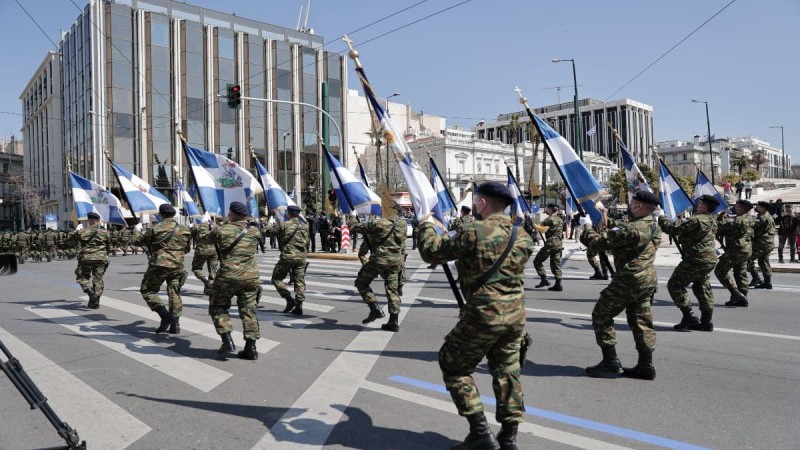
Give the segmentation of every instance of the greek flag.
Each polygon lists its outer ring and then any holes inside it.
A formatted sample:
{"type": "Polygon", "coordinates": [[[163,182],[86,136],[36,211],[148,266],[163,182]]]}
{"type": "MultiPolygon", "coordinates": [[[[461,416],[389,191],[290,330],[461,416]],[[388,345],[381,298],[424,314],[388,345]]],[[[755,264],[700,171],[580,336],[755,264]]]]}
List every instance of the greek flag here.
{"type": "Polygon", "coordinates": [[[592,136],[596,133],[596,125],[594,125],[593,127],[586,132],[586,135],[591,137],[592,136]]]}
{"type": "Polygon", "coordinates": [[[356,162],[358,162],[359,171],[361,179],[361,180],[368,189],[371,189],[370,184],[366,175],[366,173],[360,161],[360,160],[356,162]]]}
{"type": "Polygon", "coordinates": [[[73,199],[75,206],[77,219],[82,220],[87,219],[88,212],[95,212],[100,215],[102,220],[111,223],[127,226],[122,214],[122,208],[120,200],[104,187],[97,184],[72,172],[69,172],[73,199]]]}
{"type": "Polygon", "coordinates": [[[597,225],[602,219],[601,212],[595,208],[595,200],[600,194],[602,187],[579,158],[570,144],[544,121],[531,111],[530,108],[525,108],[543,139],[545,146],[548,150],[567,187],[570,194],[575,198],[578,208],[584,210],[592,220],[593,224],[597,225]]]}
{"type": "MultiPolygon", "coordinates": [[[[431,182],[437,194],[439,203],[446,216],[451,216],[456,206],[436,165],[434,160],[431,157],[430,161],[431,167],[431,182]]],[[[445,217],[447,221],[449,217],[445,217]]]]}
{"type": "Polygon", "coordinates": [[[171,202],[161,193],[139,177],[128,171],[119,164],[112,162],[111,164],[129,206],[133,213],[158,213],[159,206],[163,204],[171,204],[171,202]]]}
{"type": "Polygon", "coordinates": [[[674,221],[683,212],[693,207],[692,201],[671,173],[662,160],[659,166],[659,195],[662,207],[667,218],[674,221]]]}
{"type": "Polygon", "coordinates": [[[630,202],[636,192],[643,190],[649,192],[653,192],[653,191],[643,174],[636,164],[624,143],[620,140],[618,140],[620,147],[620,153],[622,157],[627,182],[628,202],[630,202]]]}
{"type": "Polygon", "coordinates": [[[183,148],[194,178],[203,207],[207,213],[223,216],[227,214],[230,204],[236,200],[249,205],[251,215],[257,216],[257,208],[254,208],[254,195],[263,191],[255,177],[237,163],[221,155],[193,148],[183,141],[183,148]]]}
{"type": "Polygon", "coordinates": [[[183,206],[188,217],[197,217],[202,215],[199,209],[197,204],[190,193],[187,191],[181,182],[176,180],[176,188],[183,202],[183,206]]]}
{"type": "Polygon", "coordinates": [[[717,190],[702,171],[703,170],[698,169],[696,179],[696,183],[694,193],[694,200],[696,201],[701,195],[710,195],[714,197],[719,201],[719,205],[716,210],[711,213],[713,214],[717,214],[728,209],[729,206],[722,195],[717,190]]]}
{"type": "Polygon", "coordinates": [[[525,213],[530,211],[529,205],[523,196],[518,184],[510,168],[507,166],[507,185],[515,199],[515,203],[511,205],[511,209],[510,213],[515,225],[519,225],[523,223],[525,219],[525,213]]]}
{"type": "Polygon", "coordinates": [[[260,162],[256,158],[255,164],[259,180],[264,191],[268,207],[271,211],[279,211],[278,219],[286,219],[287,209],[289,205],[295,205],[295,202],[291,199],[260,162]]]}
{"type": "Polygon", "coordinates": [[[341,163],[327,148],[324,144],[322,144],[325,154],[328,167],[330,174],[331,185],[338,199],[339,210],[346,214],[350,214],[354,208],[361,215],[373,215],[382,216],[381,199],[376,194],[369,189],[360,181],[346,168],[341,163]]]}
{"type": "Polygon", "coordinates": [[[394,155],[407,186],[417,220],[421,222],[429,217],[433,219],[438,233],[445,233],[447,228],[442,206],[439,202],[439,198],[437,194],[423,170],[414,158],[410,149],[403,138],[403,134],[384,110],[368,82],[363,68],[355,68],[358,74],[368,101],[383,131],[385,143],[394,155]]]}

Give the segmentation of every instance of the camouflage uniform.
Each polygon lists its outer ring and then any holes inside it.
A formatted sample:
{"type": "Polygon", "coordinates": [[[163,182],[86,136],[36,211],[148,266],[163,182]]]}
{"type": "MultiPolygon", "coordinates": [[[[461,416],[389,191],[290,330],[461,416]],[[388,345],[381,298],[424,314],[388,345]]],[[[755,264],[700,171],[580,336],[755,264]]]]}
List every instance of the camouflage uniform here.
{"type": "Polygon", "coordinates": [[[714,310],[714,300],[710,280],[710,275],[718,261],[715,245],[715,238],[718,226],[714,217],[709,214],[697,214],[683,221],[679,220],[674,223],[662,216],[659,220],[659,225],[662,231],[673,235],[682,246],[682,260],[675,269],[667,284],[668,291],[676,306],[681,309],[690,308],[691,304],[686,287],[692,283],[692,291],[697,298],[701,312],[707,313],[714,310]]]}
{"type": "Polygon", "coordinates": [[[9,253],[10,251],[10,240],[11,236],[10,232],[7,231],[0,234],[0,253],[9,253]]]}
{"type": "Polygon", "coordinates": [[[748,266],[747,270],[753,275],[754,281],[759,281],[758,273],[755,269],[756,260],[763,276],[771,278],[772,274],[769,261],[769,257],[773,250],[776,231],[775,221],[769,212],[769,210],[757,215],[753,229],[752,254],[748,262],[748,266]]]}
{"type": "Polygon", "coordinates": [[[15,253],[17,257],[20,264],[24,264],[28,256],[30,248],[30,236],[27,232],[23,230],[16,234],[17,238],[16,240],[15,253]]]}
{"type": "Polygon", "coordinates": [[[278,246],[281,252],[280,257],[273,270],[271,281],[279,294],[291,304],[292,301],[301,305],[305,298],[305,267],[310,237],[308,223],[301,218],[295,217],[286,221],[267,226],[263,231],[264,236],[276,237],[278,241],[278,246]],[[283,280],[290,272],[294,285],[295,296],[293,299],[283,280]]]}
{"type": "Polygon", "coordinates": [[[108,266],[108,255],[111,245],[109,232],[98,224],[94,226],[87,226],[83,229],[73,232],[68,239],[70,243],[78,245],[80,249],[78,256],[78,265],[75,272],[76,280],[84,291],[91,289],[97,297],[101,296],[104,290],[103,276],[108,266]]]}
{"type": "Polygon", "coordinates": [[[617,342],[614,326],[614,317],[625,310],[638,352],[648,352],[654,350],[656,339],[651,310],[652,299],[657,289],[658,279],[653,263],[661,240],[659,227],[651,215],[636,218],[625,224],[619,224],[601,233],[591,228],[587,228],[580,239],[596,246],[602,251],[607,250],[613,253],[616,271],[609,285],[601,291],[599,299],[592,312],[592,322],[597,344],[601,347],[614,347],[617,342]]]}
{"type": "Polygon", "coordinates": [[[550,268],[554,276],[557,281],[562,279],[561,262],[563,247],[562,237],[563,229],[563,222],[556,212],[541,222],[541,227],[548,227],[545,232],[545,241],[542,247],[537,253],[533,262],[534,267],[540,277],[545,280],[547,276],[543,266],[544,261],[550,258],[550,268]]]}
{"type": "Polygon", "coordinates": [[[752,254],[752,241],[754,221],[753,217],[746,213],[730,221],[725,221],[718,225],[717,238],[724,238],[725,246],[725,253],[720,256],[714,272],[721,284],[733,294],[737,290],[746,296],[748,291],[747,263],[752,254]],[[727,273],[733,269],[733,280],[727,273]]]}
{"type": "Polygon", "coordinates": [[[472,374],[482,359],[487,356],[496,401],[496,421],[503,423],[518,423],[524,421],[525,412],[522,386],[520,382],[520,345],[525,331],[526,315],[524,305],[524,268],[533,251],[533,242],[527,233],[519,232],[513,247],[499,270],[483,285],[473,286],[492,266],[504,251],[509,241],[512,223],[508,215],[501,212],[489,215],[486,219],[462,225],[454,236],[436,234],[433,224],[426,222],[419,225],[419,249],[423,260],[430,263],[443,264],[455,259],[461,289],[465,296],[465,306],[460,312],[459,321],[446,337],[438,358],[444,382],[461,416],[470,416],[483,411],[483,405],[472,374]]]}
{"type": "Polygon", "coordinates": [[[379,275],[383,278],[389,305],[389,314],[399,314],[399,307],[401,300],[399,294],[399,277],[403,262],[403,255],[401,247],[405,247],[406,231],[405,221],[394,221],[384,218],[376,218],[367,222],[359,222],[351,216],[348,225],[355,232],[360,233],[369,244],[371,253],[369,258],[359,271],[354,284],[366,305],[374,305],[377,299],[369,284],[379,275]]]}
{"type": "Polygon", "coordinates": [[[53,230],[45,230],[40,237],[40,244],[42,247],[43,255],[49,263],[51,262],[56,255],[57,238],[58,238],[57,232],[53,230]]]}
{"type": "Polygon", "coordinates": [[[228,222],[211,230],[199,225],[199,242],[219,246],[222,252],[219,269],[216,274],[210,301],[209,313],[219,335],[230,333],[233,329],[228,311],[231,305],[231,299],[236,295],[239,314],[243,324],[245,338],[255,340],[260,339],[260,333],[256,307],[260,299],[262,290],[260,286],[257,255],[260,232],[256,227],[249,227],[246,220],[228,222]],[[229,248],[244,230],[247,230],[244,236],[233,248],[229,248]]]}
{"type": "Polygon", "coordinates": [[[470,214],[471,215],[460,216],[456,217],[451,224],[449,228],[450,231],[457,230],[461,225],[471,223],[474,221],[474,217],[470,214]]]}
{"type": "Polygon", "coordinates": [[[208,280],[213,280],[219,266],[218,256],[214,245],[206,243],[201,243],[199,239],[200,231],[204,226],[196,226],[191,229],[191,233],[197,242],[195,246],[194,253],[191,265],[191,269],[194,275],[200,280],[204,280],[203,269],[205,265],[208,269],[208,280]]]}
{"type": "Polygon", "coordinates": [[[157,310],[163,303],[158,293],[162,285],[166,282],[169,301],[169,310],[173,317],[178,318],[182,313],[182,301],[180,295],[180,290],[186,280],[187,274],[184,268],[184,256],[190,249],[190,232],[188,228],[177,223],[173,217],[168,217],[146,230],[143,234],[136,232],[133,238],[137,245],[148,246],[151,250],[148,267],[141,283],[140,291],[149,308],[153,311],[157,310]]]}
{"type": "Polygon", "coordinates": [[[127,255],[129,248],[131,245],[132,233],[130,229],[126,227],[121,230],[120,231],[119,239],[119,243],[124,255],[127,255]]]}

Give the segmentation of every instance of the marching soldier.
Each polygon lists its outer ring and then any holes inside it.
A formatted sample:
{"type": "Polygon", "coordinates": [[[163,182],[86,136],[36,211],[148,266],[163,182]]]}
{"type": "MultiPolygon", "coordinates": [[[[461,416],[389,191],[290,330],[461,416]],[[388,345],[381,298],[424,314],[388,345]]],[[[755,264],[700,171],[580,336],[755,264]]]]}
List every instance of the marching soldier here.
{"type": "MultiPolygon", "coordinates": [[[[229,311],[232,297],[237,296],[237,305],[243,325],[246,342],[244,350],[238,353],[239,358],[250,360],[258,360],[256,340],[260,338],[260,330],[256,310],[261,294],[257,256],[258,245],[261,235],[257,227],[250,227],[247,222],[248,208],[244,203],[236,201],[230,204],[227,222],[210,230],[200,226],[199,241],[219,247],[220,267],[216,274],[212,289],[209,311],[217,332],[221,336],[222,344],[217,353],[223,356],[235,352],[236,348],[231,335],[232,327],[229,311]]],[[[208,221],[207,216],[203,218],[204,224],[208,221]]]]}
{"type": "Polygon", "coordinates": [[[132,233],[129,227],[124,227],[120,230],[119,241],[120,245],[122,252],[123,250],[123,255],[127,255],[131,242],[132,237],[132,233]]]}
{"type": "Polygon", "coordinates": [[[682,245],[682,260],[675,269],[668,282],[667,286],[670,296],[683,315],[682,320],[673,327],[678,331],[686,331],[695,330],[712,332],[713,328],[712,318],[714,306],[714,300],[710,280],[710,276],[718,261],[715,245],[715,239],[718,226],[716,220],[711,214],[719,205],[718,199],[710,195],[702,195],[696,202],[696,214],[688,219],[678,220],[673,223],[663,216],[660,217],[658,223],[663,232],[674,235],[682,245]],[[686,288],[691,283],[692,290],[698,301],[701,314],[700,320],[694,315],[686,288]]]}
{"type": "Polygon", "coordinates": [[[533,251],[533,242],[527,233],[514,227],[510,218],[503,210],[515,200],[508,188],[499,182],[482,183],[475,191],[475,221],[460,226],[455,236],[437,235],[432,222],[425,221],[419,225],[419,242],[420,254],[425,262],[444,264],[455,259],[461,289],[465,297],[465,305],[459,316],[459,321],[447,336],[439,352],[439,362],[445,384],[461,416],[467,417],[471,430],[462,445],[454,447],[461,449],[515,449],[518,424],[524,420],[525,411],[522,386],[520,382],[520,348],[525,329],[526,317],[524,305],[524,269],[533,251]],[[487,357],[497,403],[496,419],[503,426],[496,439],[492,433],[485,418],[483,404],[472,374],[483,357],[487,357]]]}
{"type": "Polygon", "coordinates": [[[555,278],[555,285],[547,289],[550,291],[562,291],[561,278],[562,280],[561,261],[563,246],[562,239],[563,227],[563,223],[558,214],[559,209],[557,205],[553,204],[548,204],[545,209],[546,214],[550,216],[543,220],[541,224],[533,224],[534,228],[545,235],[545,241],[542,247],[535,256],[533,263],[534,267],[541,279],[540,283],[534,287],[538,288],[551,285],[547,279],[547,275],[542,262],[550,258],[550,268],[555,278]]]}
{"type": "Polygon", "coordinates": [[[303,315],[302,305],[305,299],[305,283],[304,279],[308,247],[310,238],[309,227],[306,221],[300,217],[301,208],[291,204],[287,209],[288,220],[267,226],[263,232],[265,236],[277,237],[279,249],[281,253],[279,259],[274,268],[271,280],[277,291],[286,301],[286,306],[283,312],[298,315],[303,315]],[[283,281],[287,274],[291,275],[294,286],[295,297],[293,298],[286,285],[283,281]]]}
{"type": "Polygon", "coordinates": [[[18,260],[19,264],[24,264],[28,256],[30,245],[30,234],[25,231],[26,230],[22,230],[16,234],[17,238],[16,243],[16,253],[18,260]]]}
{"type": "Polygon", "coordinates": [[[149,308],[160,316],[161,322],[155,332],[160,333],[167,331],[171,334],[180,334],[179,319],[182,313],[182,301],[180,295],[180,290],[187,278],[187,273],[184,268],[184,256],[190,249],[190,232],[188,228],[177,223],[174,217],[176,212],[173,206],[169,204],[163,204],[158,208],[161,221],[140,234],[141,224],[137,225],[137,229],[133,238],[136,244],[146,246],[149,250],[149,264],[142,281],[140,291],[149,308]],[[158,293],[164,281],[166,283],[169,302],[169,311],[164,305],[158,293]]]}
{"type": "Polygon", "coordinates": [[[651,380],[655,378],[655,369],[651,362],[656,340],[651,309],[652,300],[657,288],[658,280],[653,263],[661,240],[659,228],[652,214],[661,202],[656,194],[645,191],[637,191],[633,197],[630,208],[633,219],[626,224],[619,224],[601,233],[590,227],[590,220],[587,216],[580,219],[580,224],[585,227],[582,240],[597,246],[602,251],[607,250],[613,253],[616,271],[609,285],[601,291],[599,299],[592,313],[592,323],[597,343],[601,348],[604,357],[599,364],[586,368],[587,375],[594,377],[616,376],[622,367],[615,348],[617,342],[614,326],[614,318],[624,310],[634,338],[639,356],[637,366],[623,370],[623,376],[651,380]]]}
{"type": "Polygon", "coordinates": [[[58,235],[56,231],[49,229],[44,231],[40,239],[43,246],[43,252],[47,262],[51,262],[56,255],[56,251],[57,241],[58,235]]]}
{"type": "Polygon", "coordinates": [[[462,224],[467,223],[471,223],[474,218],[471,213],[471,208],[467,206],[462,206],[460,209],[460,216],[455,218],[450,225],[449,230],[457,230],[462,224]]]}
{"type": "Polygon", "coordinates": [[[731,292],[731,298],[724,306],[743,307],[748,307],[747,294],[748,290],[747,273],[747,263],[752,254],[752,243],[754,220],[749,213],[753,205],[747,200],[738,200],[734,206],[735,218],[731,221],[722,219],[725,212],[720,213],[718,220],[723,221],[718,225],[717,237],[725,240],[725,253],[720,256],[714,272],[721,284],[731,292]],[[733,280],[727,273],[733,269],[733,280]]]}
{"type": "MultiPolygon", "coordinates": [[[[601,252],[596,245],[581,239],[582,235],[580,230],[576,229],[578,240],[587,247],[587,259],[590,265],[594,270],[594,274],[588,278],[591,280],[608,280],[611,269],[608,264],[607,258],[600,258],[598,263],[598,256],[601,252]]],[[[585,213],[576,215],[578,218],[578,226],[575,227],[580,229],[580,218],[585,217],[585,213]]],[[[606,222],[608,221],[604,215],[603,219],[605,222],[601,224],[603,230],[606,226],[606,222]]]]}
{"type": "Polygon", "coordinates": [[[210,295],[213,291],[213,284],[214,276],[218,269],[218,256],[214,245],[207,243],[200,242],[199,236],[201,227],[197,225],[191,229],[191,234],[196,242],[191,267],[193,273],[204,285],[204,295],[210,295]],[[203,269],[205,265],[208,270],[208,276],[203,276],[203,269]]]}
{"type": "Polygon", "coordinates": [[[76,280],[84,292],[89,296],[88,307],[92,309],[99,309],[99,301],[104,289],[103,277],[109,263],[108,256],[111,247],[110,236],[109,232],[100,226],[100,215],[95,212],[89,212],[87,216],[88,226],[83,228],[79,225],[78,229],[70,235],[69,242],[77,244],[80,248],[78,255],[78,265],[75,272],[76,280]]]}
{"type": "Polygon", "coordinates": [[[774,220],[770,212],[771,205],[765,201],[759,201],[755,207],[757,214],[753,231],[752,255],[748,262],[748,270],[753,277],[749,286],[758,289],[772,289],[771,276],[772,275],[769,257],[773,250],[775,245],[774,240],[775,240],[776,228],[774,220]],[[756,260],[764,278],[762,279],[755,267],[756,260]]]}

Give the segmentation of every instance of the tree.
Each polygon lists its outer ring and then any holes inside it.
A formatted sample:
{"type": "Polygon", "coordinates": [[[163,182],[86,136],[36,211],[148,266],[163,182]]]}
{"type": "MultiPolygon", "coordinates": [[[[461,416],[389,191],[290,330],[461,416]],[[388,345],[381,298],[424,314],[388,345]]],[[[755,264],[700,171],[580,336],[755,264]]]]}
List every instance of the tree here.
{"type": "Polygon", "coordinates": [[[765,164],[769,161],[767,154],[764,150],[757,150],[752,153],[750,160],[751,165],[755,166],[756,172],[760,173],[760,167],[765,164]]]}
{"type": "Polygon", "coordinates": [[[751,160],[746,154],[742,154],[739,156],[731,158],[731,167],[736,167],[738,170],[738,174],[741,176],[743,170],[751,165],[751,160]]]}
{"type": "MultiPolygon", "coordinates": [[[[370,131],[365,133],[370,139],[371,144],[376,147],[376,163],[375,167],[376,177],[375,183],[379,185],[381,184],[381,169],[382,165],[381,161],[381,148],[383,144],[382,136],[383,137],[382,131],[373,120],[373,125],[370,131]]],[[[387,184],[389,180],[385,180],[387,184]]]]}
{"type": "Polygon", "coordinates": [[[750,169],[745,171],[741,174],[741,178],[746,181],[758,181],[761,177],[761,173],[756,170],[750,169]]]}
{"type": "MultiPolygon", "coordinates": [[[[627,177],[624,168],[612,175],[610,182],[610,189],[612,194],[622,193],[624,190],[625,194],[618,200],[627,203],[627,194],[628,186],[627,177]]],[[[658,191],[658,176],[655,170],[646,165],[638,166],[654,193],[658,191]]]]}
{"type": "Polygon", "coordinates": [[[47,190],[41,188],[26,180],[26,178],[23,173],[8,174],[7,182],[11,187],[11,200],[17,202],[22,202],[25,214],[26,222],[30,228],[35,224],[41,225],[46,208],[53,203],[49,200],[47,190]]]}

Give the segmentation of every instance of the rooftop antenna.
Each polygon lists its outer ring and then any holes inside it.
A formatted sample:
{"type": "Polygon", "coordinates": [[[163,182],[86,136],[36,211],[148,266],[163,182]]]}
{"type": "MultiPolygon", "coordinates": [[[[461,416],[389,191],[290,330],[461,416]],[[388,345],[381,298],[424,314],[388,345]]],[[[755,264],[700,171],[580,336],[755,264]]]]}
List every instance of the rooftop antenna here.
{"type": "MultiPolygon", "coordinates": [[[[555,89],[557,92],[557,104],[561,104],[560,96],[562,88],[569,88],[573,87],[573,85],[570,85],[566,86],[560,86],[541,88],[543,89],[550,90],[555,89]]],[[[583,85],[578,85],[579,88],[583,85]]]]}
{"type": "Polygon", "coordinates": [[[309,14],[310,14],[311,0],[308,0],[307,6],[306,9],[306,13],[302,31],[307,32],[308,32],[308,28],[307,26],[309,14]]]}
{"type": "Polygon", "coordinates": [[[303,10],[303,6],[301,3],[300,9],[297,20],[296,29],[299,31],[301,31],[300,24],[302,18],[303,10]]]}

